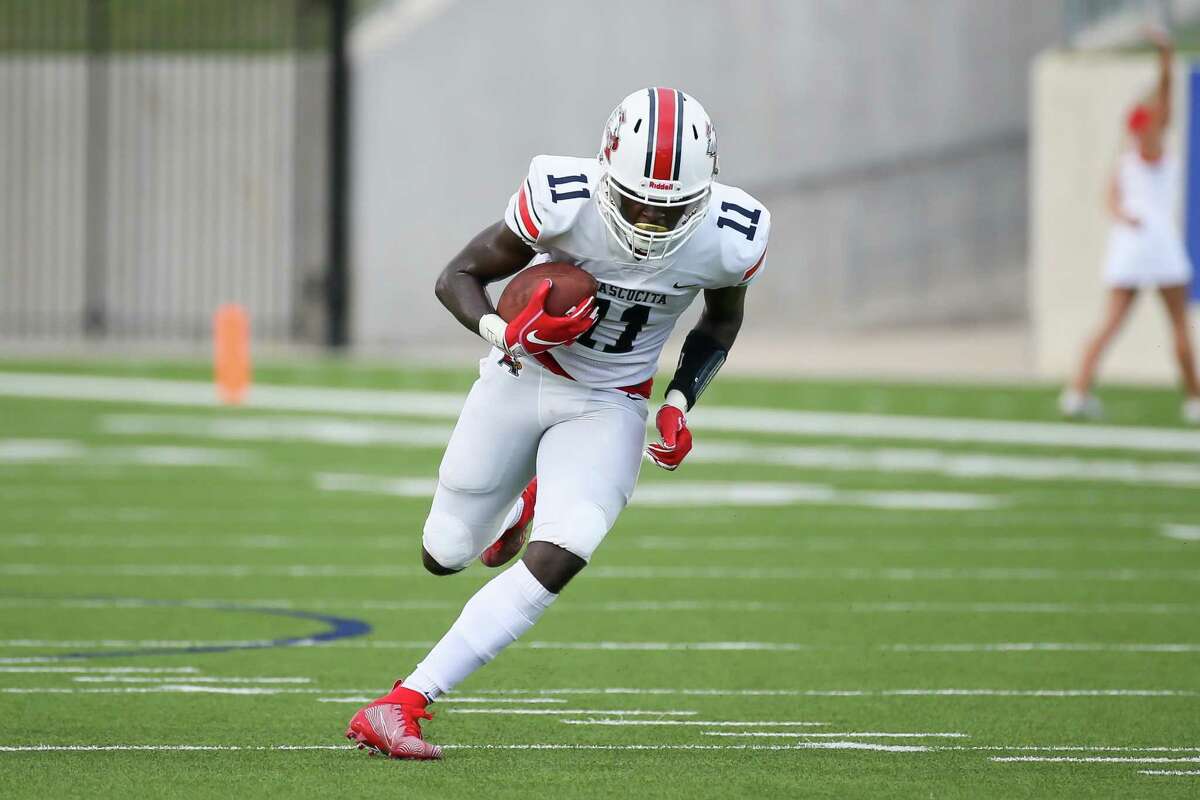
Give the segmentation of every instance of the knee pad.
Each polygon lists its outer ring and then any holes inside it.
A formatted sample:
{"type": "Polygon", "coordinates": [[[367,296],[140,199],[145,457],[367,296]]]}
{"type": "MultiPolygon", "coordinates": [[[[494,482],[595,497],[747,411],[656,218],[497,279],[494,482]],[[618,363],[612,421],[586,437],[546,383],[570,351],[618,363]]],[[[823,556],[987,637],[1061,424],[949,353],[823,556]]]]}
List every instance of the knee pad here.
{"type": "Polygon", "coordinates": [[[611,527],[605,511],[598,505],[591,503],[577,503],[560,516],[539,521],[535,516],[534,527],[531,533],[531,540],[544,541],[562,548],[588,562],[592,555],[611,527]]]}
{"type": "Polygon", "coordinates": [[[444,568],[454,570],[465,568],[478,554],[475,549],[470,529],[458,518],[443,512],[431,511],[425,522],[422,541],[425,551],[444,568]]]}

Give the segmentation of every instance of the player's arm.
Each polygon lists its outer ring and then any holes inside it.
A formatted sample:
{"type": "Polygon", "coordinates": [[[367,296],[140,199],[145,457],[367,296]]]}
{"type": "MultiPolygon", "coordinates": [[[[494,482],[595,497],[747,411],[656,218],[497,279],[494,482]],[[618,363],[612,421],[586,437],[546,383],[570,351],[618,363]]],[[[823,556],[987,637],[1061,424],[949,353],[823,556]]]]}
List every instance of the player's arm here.
{"type": "Polygon", "coordinates": [[[535,256],[535,251],[508,228],[503,221],[498,221],[475,236],[443,269],[435,284],[435,293],[438,299],[464,327],[473,332],[480,331],[480,322],[485,316],[497,313],[485,289],[488,284],[511,276],[524,267],[535,256]]]}
{"type": "Polygon", "coordinates": [[[462,325],[514,358],[519,350],[532,354],[549,349],[546,341],[569,343],[590,329],[596,318],[594,299],[579,305],[563,316],[551,316],[544,311],[544,302],[551,286],[549,279],[533,293],[525,309],[510,322],[504,321],[497,313],[485,289],[488,284],[515,274],[533,258],[535,251],[502,221],[493,224],[476,235],[444,268],[435,285],[435,295],[462,325]],[[529,334],[537,334],[538,340],[527,340],[529,334]]]}
{"type": "Polygon", "coordinates": [[[1161,114],[1161,124],[1165,129],[1169,124],[1171,115],[1173,58],[1173,44],[1168,33],[1159,29],[1150,29],[1147,33],[1148,37],[1157,50],[1159,62],[1159,78],[1156,88],[1156,102],[1161,114]]]}
{"type": "Polygon", "coordinates": [[[675,470],[692,447],[691,434],[686,424],[686,414],[696,403],[702,393],[724,363],[742,325],[746,285],[718,288],[704,291],[704,310],[699,321],[686,337],[675,373],[668,387],[665,400],[656,417],[656,424],[661,437],[660,441],[647,446],[646,455],[659,466],[668,470],[675,470]]]}

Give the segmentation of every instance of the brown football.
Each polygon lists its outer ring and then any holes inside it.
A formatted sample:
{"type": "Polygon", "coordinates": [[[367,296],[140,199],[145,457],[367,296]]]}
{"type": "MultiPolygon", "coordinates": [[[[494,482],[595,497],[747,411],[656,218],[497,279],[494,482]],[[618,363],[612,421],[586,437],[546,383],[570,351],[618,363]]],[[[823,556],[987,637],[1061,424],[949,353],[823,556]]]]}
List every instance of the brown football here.
{"type": "Polygon", "coordinates": [[[563,262],[548,262],[529,267],[516,274],[504,289],[497,306],[497,312],[506,322],[514,319],[526,306],[532,293],[543,279],[550,278],[554,282],[545,304],[546,311],[551,315],[560,316],[586,298],[597,294],[598,284],[593,276],[577,266],[563,262]]]}

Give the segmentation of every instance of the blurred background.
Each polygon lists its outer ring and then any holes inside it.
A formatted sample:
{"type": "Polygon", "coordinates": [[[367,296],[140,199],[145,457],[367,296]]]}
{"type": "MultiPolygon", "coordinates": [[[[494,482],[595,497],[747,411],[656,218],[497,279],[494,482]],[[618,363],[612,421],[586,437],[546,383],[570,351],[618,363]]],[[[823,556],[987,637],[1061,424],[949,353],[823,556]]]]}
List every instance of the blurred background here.
{"type": "MultiPolygon", "coordinates": [[[[1153,78],[1153,59],[1137,45],[1148,19],[1172,28],[1186,50],[1200,16],[1200,3],[1187,0],[833,0],[613,2],[566,0],[0,0],[0,346],[9,353],[201,354],[209,348],[212,314],[220,303],[239,303],[249,311],[256,351],[286,355],[332,350],[366,358],[440,361],[478,354],[479,346],[432,299],[433,276],[471,235],[497,219],[534,153],[592,155],[608,111],[627,92],[645,85],[678,85],[705,102],[720,133],[722,180],[742,186],[768,204],[775,218],[768,276],[750,295],[749,321],[730,368],[753,372],[846,373],[1061,379],[1101,309],[1100,263],[1107,220],[1099,197],[1120,141],[1122,114],[1153,78]]],[[[1147,302],[1109,360],[1108,377],[1168,383],[1174,376],[1157,308],[1147,302]]],[[[1177,136],[1182,148],[1191,112],[1189,68],[1181,55],[1177,136]]]]}

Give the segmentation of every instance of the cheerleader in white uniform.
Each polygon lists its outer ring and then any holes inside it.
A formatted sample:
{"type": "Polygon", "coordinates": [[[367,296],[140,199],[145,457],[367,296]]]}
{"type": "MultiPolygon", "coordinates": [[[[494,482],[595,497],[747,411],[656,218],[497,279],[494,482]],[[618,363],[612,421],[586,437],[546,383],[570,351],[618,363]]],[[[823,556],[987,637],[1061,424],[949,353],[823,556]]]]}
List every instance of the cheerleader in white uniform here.
{"type": "Polygon", "coordinates": [[[1188,288],[1192,278],[1192,268],[1175,221],[1182,183],[1179,159],[1164,150],[1164,135],[1170,119],[1172,46],[1164,34],[1152,34],[1159,52],[1160,77],[1156,91],[1132,109],[1127,118],[1130,145],[1119,158],[1108,189],[1107,206],[1114,219],[1109,237],[1104,277],[1110,290],[1104,322],[1088,342],[1078,374],[1060,398],[1060,408],[1066,416],[1099,416],[1100,404],[1090,392],[1101,356],[1123,323],[1140,288],[1159,290],[1173,330],[1175,349],[1187,397],[1182,411],[1185,421],[1200,424],[1200,390],[1188,325],[1188,288]]]}

